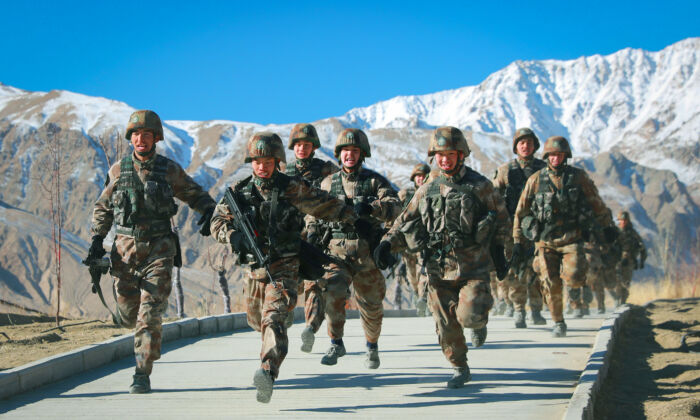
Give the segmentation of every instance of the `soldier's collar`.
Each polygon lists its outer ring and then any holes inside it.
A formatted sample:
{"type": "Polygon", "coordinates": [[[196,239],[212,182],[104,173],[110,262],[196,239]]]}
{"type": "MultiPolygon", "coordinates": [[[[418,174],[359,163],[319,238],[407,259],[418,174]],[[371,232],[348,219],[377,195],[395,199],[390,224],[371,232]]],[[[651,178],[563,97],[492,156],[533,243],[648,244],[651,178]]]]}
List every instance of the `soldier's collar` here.
{"type": "Polygon", "coordinates": [[[531,155],[526,158],[523,158],[519,156],[518,155],[517,160],[520,166],[522,167],[531,165],[534,160],[534,155],[531,155]]]}
{"type": "Polygon", "coordinates": [[[358,164],[358,168],[351,172],[344,171],[344,167],[340,172],[341,172],[343,177],[344,177],[349,181],[355,181],[358,179],[359,175],[362,171],[363,168],[362,168],[361,164],[358,164]]]}
{"type": "Polygon", "coordinates": [[[256,186],[263,190],[270,190],[274,186],[279,175],[279,172],[276,170],[270,178],[262,178],[257,176],[253,173],[253,181],[256,186]]]}
{"type": "Polygon", "coordinates": [[[296,158],[296,160],[295,164],[298,169],[302,171],[303,171],[309,168],[313,160],[313,154],[314,156],[313,152],[308,158],[300,159],[301,158],[296,158]]]}
{"type": "Polygon", "coordinates": [[[145,169],[149,169],[152,168],[156,159],[155,144],[152,150],[152,154],[145,160],[139,160],[137,154],[136,156],[136,152],[133,152],[132,160],[136,163],[135,164],[145,169]]]}
{"type": "Polygon", "coordinates": [[[441,175],[445,178],[450,182],[457,183],[463,178],[467,171],[466,166],[462,163],[458,163],[458,166],[451,173],[441,170],[441,175]]]}
{"type": "Polygon", "coordinates": [[[549,171],[555,175],[559,176],[563,174],[565,167],[567,166],[566,162],[562,163],[559,167],[555,168],[548,162],[547,165],[549,171]]]}

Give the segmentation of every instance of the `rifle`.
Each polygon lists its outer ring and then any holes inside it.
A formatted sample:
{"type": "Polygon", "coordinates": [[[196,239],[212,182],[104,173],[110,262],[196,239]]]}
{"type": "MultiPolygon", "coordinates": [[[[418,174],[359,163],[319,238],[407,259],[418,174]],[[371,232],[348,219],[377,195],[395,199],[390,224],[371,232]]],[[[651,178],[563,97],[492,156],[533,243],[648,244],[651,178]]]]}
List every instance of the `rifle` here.
{"type": "MultiPolygon", "coordinates": [[[[104,307],[111,313],[113,323],[116,325],[121,325],[121,317],[118,315],[119,311],[117,307],[117,314],[110,309],[105,300],[103,294],[100,283],[101,276],[108,273],[111,266],[110,260],[107,256],[102,258],[85,259],[81,262],[88,267],[92,283],[92,293],[97,293],[104,307]]],[[[114,298],[117,302],[116,294],[115,294],[114,298]]]]}
{"type": "Polygon", "coordinates": [[[252,252],[257,264],[265,269],[268,278],[272,286],[277,286],[270,273],[269,266],[269,258],[263,254],[257,244],[256,239],[259,235],[257,231],[249,219],[242,211],[238,203],[235,192],[229,187],[225,190],[224,199],[227,205],[233,214],[235,223],[238,230],[243,234],[249,249],[252,252]]]}

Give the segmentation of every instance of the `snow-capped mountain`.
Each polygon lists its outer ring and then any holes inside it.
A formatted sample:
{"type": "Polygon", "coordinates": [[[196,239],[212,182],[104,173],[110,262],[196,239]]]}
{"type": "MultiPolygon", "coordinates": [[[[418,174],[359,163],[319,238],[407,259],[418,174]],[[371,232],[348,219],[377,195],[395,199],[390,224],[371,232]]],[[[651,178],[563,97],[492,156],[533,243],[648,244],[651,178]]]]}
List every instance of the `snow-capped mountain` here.
{"type": "MultiPolygon", "coordinates": [[[[411,168],[417,161],[425,161],[430,133],[435,126],[454,125],[464,129],[472,152],[466,163],[489,176],[497,166],[512,158],[510,135],[517,127],[531,126],[542,140],[551,135],[565,135],[572,141],[577,164],[589,170],[611,210],[631,209],[635,222],[650,248],[650,265],[644,273],[649,277],[658,276],[669,254],[687,261],[697,243],[700,220],[700,146],[698,141],[700,89],[697,60],[700,38],[680,41],[658,52],[627,49],[608,56],[592,56],[569,61],[518,61],[488,77],[482,84],[421,96],[398,97],[364,108],[353,109],[344,115],[314,122],[321,138],[319,157],[332,160],[335,137],[345,126],[361,127],[367,131],[373,152],[366,165],[387,176],[398,187],[407,186],[411,168]]],[[[43,146],[48,124],[57,124],[71,154],[65,171],[65,205],[67,293],[62,294],[72,315],[102,313],[98,301],[90,299],[84,269],[80,266],[81,248],[87,249],[92,206],[104,183],[108,165],[118,151],[132,107],[121,102],[64,91],[31,92],[0,84],[0,296],[10,296],[13,302],[41,309],[50,307],[53,287],[49,270],[49,207],[41,185],[48,150],[43,146]],[[100,137],[108,142],[105,150],[100,145],[100,137]]],[[[164,121],[165,141],[158,143],[158,151],[177,161],[217,199],[226,186],[250,173],[249,165],[243,165],[245,142],[255,131],[272,130],[286,140],[293,124],[269,125],[230,121],[164,121]]],[[[196,234],[196,219],[184,205],[175,220],[180,228],[187,279],[185,294],[198,302],[211,294],[212,280],[208,260],[222,255],[224,248],[196,234]]],[[[237,279],[241,272],[228,270],[237,279]]]]}

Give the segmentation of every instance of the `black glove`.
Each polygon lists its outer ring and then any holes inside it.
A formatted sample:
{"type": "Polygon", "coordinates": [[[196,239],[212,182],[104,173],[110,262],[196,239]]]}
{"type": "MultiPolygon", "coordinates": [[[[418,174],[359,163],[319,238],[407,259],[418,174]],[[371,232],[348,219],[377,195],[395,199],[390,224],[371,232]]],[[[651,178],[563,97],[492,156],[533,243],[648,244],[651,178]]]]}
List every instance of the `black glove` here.
{"type": "Polygon", "coordinates": [[[391,252],[391,243],[387,241],[381,241],[374,251],[373,256],[376,265],[379,269],[383,270],[390,266],[394,265],[397,261],[391,252]]]}
{"type": "Polygon", "coordinates": [[[214,211],[214,207],[209,207],[211,208],[206,209],[204,213],[198,221],[196,225],[201,225],[199,232],[202,236],[210,236],[211,232],[210,229],[211,219],[213,215],[214,211]]]}
{"type": "Polygon", "coordinates": [[[619,232],[617,228],[613,226],[608,226],[604,228],[603,229],[603,234],[604,238],[607,243],[613,243],[617,238],[619,234],[619,232]]]}
{"type": "Polygon", "coordinates": [[[86,265],[90,265],[86,263],[87,261],[98,260],[102,258],[106,253],[105,248],[104,250],[103,243],[104,237],[100,235],[94,235],[92,238],[92,242],[88,252],[88,254],[84,262],[82,262],[86,265]]]}
{"type": "Polygon", "coordinates": [[[513,267],[517,267],[521,264],[524,257],[525,251],[523,245],[519,243],[515,243],[512,249],[510,265],[513,267]]]}
{"type": "Polygon", "coordinates": [[[373,210],[371,205],[367,203],[363,202],[359,202],[354,205],[354,210],[356,214],[360,217],[367,217],[371,215],[372,211],[373,210]]]}
{"type": "Polygon", "coordinates": [[[360,218],[355,221],[353,225],[355,230],[360,237],[364,239],[370,238],[372,230],[372,224],[366,220],[360,218]]]}
{"type": "Polygon", "coordinates": [[[504,247],[501,245],[495,244],[490,247],[490,251],[492,259],[494,264],[498,279],[501,280],[505,279],[509,269],[509,265],[506,259],[504,251],[504,247]]]}

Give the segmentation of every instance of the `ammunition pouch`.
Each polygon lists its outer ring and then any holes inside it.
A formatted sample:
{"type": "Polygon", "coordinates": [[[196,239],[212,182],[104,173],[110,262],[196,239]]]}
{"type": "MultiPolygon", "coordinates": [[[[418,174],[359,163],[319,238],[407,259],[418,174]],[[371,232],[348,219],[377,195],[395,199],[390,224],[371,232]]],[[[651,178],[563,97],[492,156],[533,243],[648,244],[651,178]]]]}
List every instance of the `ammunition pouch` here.
{"type": "Polygon", "coordinates": [[[529,215],[524,217],[521,222],[521,229],[523,236],[527,239],[532,242],[536,242],[539,238],[540,230],[540,226],[538,220],[533,216],[529,215]]]}

